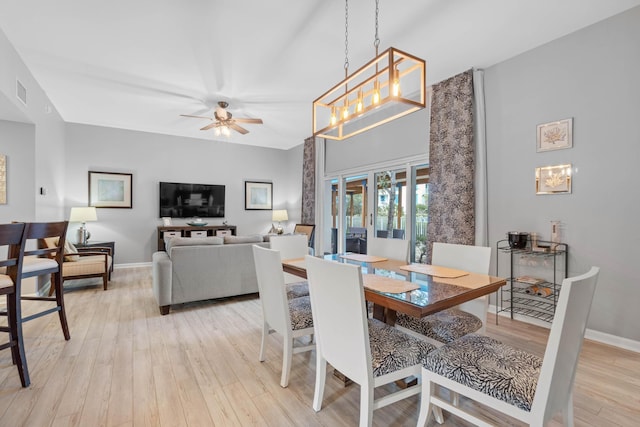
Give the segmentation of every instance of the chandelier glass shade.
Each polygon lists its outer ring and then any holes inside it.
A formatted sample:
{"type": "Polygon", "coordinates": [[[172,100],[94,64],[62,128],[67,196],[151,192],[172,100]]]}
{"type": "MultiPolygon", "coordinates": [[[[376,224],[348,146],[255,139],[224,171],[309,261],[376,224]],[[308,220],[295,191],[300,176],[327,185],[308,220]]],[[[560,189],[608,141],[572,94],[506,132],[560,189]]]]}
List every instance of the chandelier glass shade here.
{"type": "Polygon", "coordinates": [[[425,85],[426,79],[426,64],[424,60],[391,47],[380,54],[332,88],[313,102],[313,136],[336,140],[342,140],[426,107],[425,85]]]}

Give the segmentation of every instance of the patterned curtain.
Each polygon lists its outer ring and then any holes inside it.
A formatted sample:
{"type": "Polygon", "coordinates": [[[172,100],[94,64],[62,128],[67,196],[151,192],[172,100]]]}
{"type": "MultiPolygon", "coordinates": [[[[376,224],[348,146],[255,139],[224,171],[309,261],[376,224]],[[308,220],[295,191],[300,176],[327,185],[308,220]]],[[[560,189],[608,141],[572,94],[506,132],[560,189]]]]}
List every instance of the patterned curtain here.
{"type": "Polygon", "coordinates": [[[310,137],[305,139],[303,153],[303,166],[302,189],[302,203],[301,224],[315,224],[315,183],[316,165],[315,142],[315,137],[310,137]]]}
{"type": "Polygon", "coordinates": [[[474,162],[473,71],[469,70],[439,83],[433,86],[431,113],[429,153],[429,165],[430,169],[429,184],[427,237],[427,261],[431,261],[431,251],[433,242],[439,242],[474,245],[475,236],[475,225],[474,162]]]}

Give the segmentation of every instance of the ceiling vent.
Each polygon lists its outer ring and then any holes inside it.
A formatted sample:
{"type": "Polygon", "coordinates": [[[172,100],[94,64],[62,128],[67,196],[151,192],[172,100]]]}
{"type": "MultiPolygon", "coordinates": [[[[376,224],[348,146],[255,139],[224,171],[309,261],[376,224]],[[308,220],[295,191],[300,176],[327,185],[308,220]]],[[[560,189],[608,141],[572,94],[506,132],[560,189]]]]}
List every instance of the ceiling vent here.
{"type": "Polygon", "coordinates": [[[20,81],[16,79],[16,93],[17,97],[23,104],[27,105],[27,91],[26,89],[20,81]]]}

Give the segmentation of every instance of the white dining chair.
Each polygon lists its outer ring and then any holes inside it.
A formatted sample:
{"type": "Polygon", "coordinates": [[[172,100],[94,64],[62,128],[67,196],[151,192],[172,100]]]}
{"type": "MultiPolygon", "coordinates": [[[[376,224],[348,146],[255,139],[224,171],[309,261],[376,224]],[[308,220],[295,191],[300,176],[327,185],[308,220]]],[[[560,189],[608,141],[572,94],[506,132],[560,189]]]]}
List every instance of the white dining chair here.
{"type": "MultiPolygon", "coordinates": [[[[299,234],[297,235],[275,236],[270,236],[270,248],[280,252],[281,260],[303,258],[311,252],[308,246],[308,236],[305,234],[299,234]]],[[[289,273],[284,273],[284,278],[287,289],[287,294],[288,298],[295,298],[309,295],[307,281],[289,273]]]]}
{"type": "MultiPolygon", "coordinates": [[[[484,333],[486,329],[486,322],[488,307],[488,297],[484,296],[464,303],[452,308],[421,318],[416,318],[399,312],[396,322],[396,327],[408,333],[418,334],[428,338],[430,342],[439,345],[450,342],[472,332],[484,333]]],[[[491,248],[486,247],[434,242],[433,247],[431,264],[446,267],[458,269],[473,273],[488,274],[490,265],[491,248]]]]}
{"type": "Polygon", "coordinates": [[[280,385],[284,387],[288,386],[293,354],[309,351],[315,348],[313,341],[314,327],[309,296],[291,299],[287,298],[280,255],[278,251],[253,245],[253,252],[263,317],[263,323],[261,343],[259,358],[261,362],[265,360],[265,348],[268,335],[273,332],[281,334],[283,338],[283,361],[280,385]],[[296,339],[305,336],[309,336],[310,344],[295,346],[296,339]]]}
{"type": "MultiPolygon", "coordinates": [[[[562,285],[555,314],[543,359],[485,336],[471,334],[444,346],[429,355],[422,371],[422,393],[418,426],[426,426],[433,409],[441,408],[477,425],[491,425],[488,421],[467,412],[461,407],[451,404],[434,394],[434,385],[439,385],[532,426],[544,426],[557,412],[562,411],[564,426],[573,426],[573,408],[572,393],[576,369],[600,268],[592,267],[589,272],[576,277],[564,279],[562,285]]],[[[500,425],[508,424],[508,420],[501,420],[500,425]]]]}
{"type": "Polygon", "coordinates": [[[409,240],[397,239],[374,238],[372,239],[368,239],[367,246],[367,255],[377,256],[395,260],[400,260],[409,263],[409,240]]]}
{"type": "Polygon", "coordinates": [[[316,351],[316,381],[313,405],[314,411],[321,411],[326,377],[326,367],[328,363],[351,380],[360,385],[360,426],[372,426],[373,411],[420,392],[419,384],[387,394],[374,400],[374,388],[411,376],[419,377],[422,364],[429,352],[435,350],[434,346],[424,341],[408,335],[382,322],[367,318],[360,266],[335,262],[307,256],[306,261],[317,346],[316,351]]]}

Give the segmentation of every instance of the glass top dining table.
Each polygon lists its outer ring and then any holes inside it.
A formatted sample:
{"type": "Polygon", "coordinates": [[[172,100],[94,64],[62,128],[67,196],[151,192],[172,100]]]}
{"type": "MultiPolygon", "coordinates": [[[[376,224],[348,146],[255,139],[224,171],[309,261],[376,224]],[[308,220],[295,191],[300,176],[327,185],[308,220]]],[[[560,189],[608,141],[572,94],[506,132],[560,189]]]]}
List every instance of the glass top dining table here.
{"type": "MultiPolygon", "coordinates": [[[[417,288],[406,292],[393,293],[372,289],[365,284],[364,289],[366,299],[374,304],[374,317],[387,323],[393,325],[398,312],[407,314],[416,317],[423,317],[497,291],[502,286],[506,284],[506,279],[492,276],[457,270],[461,275],[457,277],[439,277],[421,272],[410,271],[406,269],[424,270],[424,264],[413,264],[407,268],[407,262],[396,260],[386,259],[375,262],[367,262],[343,258],[343,255],[325,255],[326,259],[358,265],[362,268],[363,280],[368,273],[400,281],[409,282],[417,288]]],[[[306,279],[307,275],[304,258],[282,260],[283,271],[306,279]]]]}

